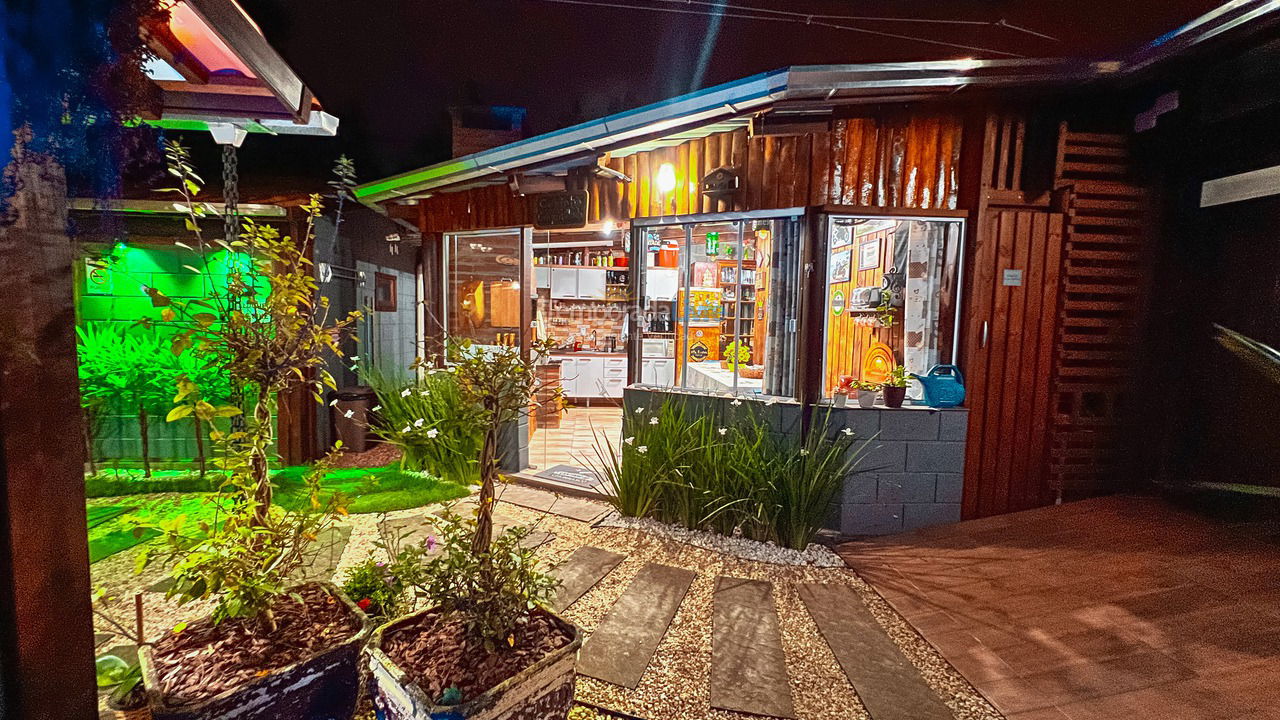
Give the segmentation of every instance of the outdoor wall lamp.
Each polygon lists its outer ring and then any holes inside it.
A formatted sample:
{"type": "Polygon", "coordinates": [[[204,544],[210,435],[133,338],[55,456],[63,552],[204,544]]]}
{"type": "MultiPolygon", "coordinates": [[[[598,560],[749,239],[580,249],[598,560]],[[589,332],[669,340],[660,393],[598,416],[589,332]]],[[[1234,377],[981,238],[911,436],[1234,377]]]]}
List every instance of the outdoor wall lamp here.
{"type": "Polygon", "coordinates": [[[675,190],[677,182],[674,166],[670,163],[663,163],[658,169],[655,180],[657,188],[662,194],[669,194],[675,190]]]}

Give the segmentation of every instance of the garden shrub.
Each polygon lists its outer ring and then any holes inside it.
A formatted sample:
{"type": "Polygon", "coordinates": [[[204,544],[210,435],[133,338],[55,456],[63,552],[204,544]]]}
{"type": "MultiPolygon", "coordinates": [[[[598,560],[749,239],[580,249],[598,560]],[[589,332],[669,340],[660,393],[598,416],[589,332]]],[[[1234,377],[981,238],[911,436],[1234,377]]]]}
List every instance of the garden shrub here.
{"type": "Polygon", "coordinates": [[[692,414],[682,400],[670,399],[655,407],[638,407],[624,417],[622,445],[616,446],[609,440],[597,441],[594,466],[614,507],[623,516],[651,518],[680,526],[767,541],[798,549],[804,549],[824,524],[848,474],[856,468],[868,445],[848,431],[831,431],[828,416],[815,413],[809,434],[803,439],[772,433],[752,404],[733,409],[724,416],[692,414]]]}
{"type": "Polygon", "coordinates": [[[364,380],[376,392],[379,408],[374,415],[372,430],[380,437],[402,451],[401,468],[430,472],[448,481],[464,485],[478,484],[480,477],[479,459],[485,432],[485,418],[481,408],[464,396],[454,373],[433,370],[418,379],[367,367],[362,372],[364,380]]]}

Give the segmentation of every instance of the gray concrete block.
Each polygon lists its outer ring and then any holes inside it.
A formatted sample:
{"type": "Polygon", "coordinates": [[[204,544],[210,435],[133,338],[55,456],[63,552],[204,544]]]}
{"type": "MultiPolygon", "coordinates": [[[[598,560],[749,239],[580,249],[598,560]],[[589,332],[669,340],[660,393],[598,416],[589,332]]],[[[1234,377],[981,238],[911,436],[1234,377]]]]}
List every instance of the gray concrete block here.
{"type": "Polygon", "coordinates": [[[907,443],[899,441],[872,441],[858,466],[858,470],[874,472],[904,472],[906,468],[907,443]]]}
{"type": "Polygon", "coordinates": [[[823,528],[839,532],[841,528],[842,512],[842,503],[835,502],[830,504],[828,514],[823,523],[823,528]]]}
{"type": "Polygon", "coordinates": [[[901,410],[889,410],[882,412],[880,420],[880,440],[934,441],[938,439],[940,413],[926,410],[914,409],[903,409],[901,410]]]}
{"type": "Polygon", "coordinates": [[[904,473],[901,481],[902,493],[902,501],[906,503],[935,502],[936,475],[932,473],[904,473]]]}
{"type": "Polygon", "coordinates": [[[940,412],[940,430],[938,439],[943,441],[964,442],[967,437],[968,419],[969,411],[961,410],[946,410],[940,412]]]}
{"type": "Polygon", "coordinates": [[[922,504],[904,504],[903,509],[903,526],[905,530],[911,530],[922,527],[959,522],[961,513],[960,505],[956,503],[924,503],[922,504]]]}
{"type": "MultiPolygon", "coordinates": [[[[880,422],[881,410],[865,410],[858,408],[845,408],[832,410],[828,432],[832,437],[846,429],[852,429],[856,439],[863,441],[873,438],[880,432],[880,422]]],[[[826,414],[820,410],[815,421],[822,422],[826,414]]]]}
{"type": "Polygon", "coordinates": [[[803,408],[800,404],[780,402],[772,406],[766,406],[766,413],[770,417],[774,431],[786,434],[799,434],[802,428],[803,408]]]}
{"type": "Polygon", "coordinates": [[[855,473],[845,478],[843,488],[843,502],[850,504],[861,504],[874,503],[876,499],[878,478],[876,473],[855,473]]]}
{"type": "Polygon", "coordinates": [[[942,442],[922,442],[910,443],[906,453],[906,460],[905,467],[907,471],[916,472],[939,472],[952,473],[963,472],[964,465],[965,443],[959,442],[942,442]]]}
{"type": "Polygon", "coordinates": [[[903,502],[903,473],[879,473],[877,479],[876,502],[882,504],[899,504],[903,502]]]}
{"type": "Polygon", "coordinates": [[[903,528],[903,505],[893,504],[847,504],[842,507],[841,532],[851,535],[880,535],[900,532],[903,528]]]}
{"type": "Polygon", "coordinates": [[[936,488],[935,501],[941,503],[960,503],[963,495],[963,473],[939,473],[936,477],[936,488]]]}

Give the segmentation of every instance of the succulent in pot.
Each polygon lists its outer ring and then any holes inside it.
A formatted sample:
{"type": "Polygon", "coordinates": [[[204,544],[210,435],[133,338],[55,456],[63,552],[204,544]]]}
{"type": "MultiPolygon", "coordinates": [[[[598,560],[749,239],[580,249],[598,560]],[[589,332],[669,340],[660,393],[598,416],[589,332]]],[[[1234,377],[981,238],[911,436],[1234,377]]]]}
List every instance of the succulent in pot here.
{"type": "Polygon", "coordinates": [[[885,404],[889,408],[901,408],[904,402],[908,383],[908,378],[905,366],[900,364],[891,369],[889,377],[882,388],[885,404]]]}

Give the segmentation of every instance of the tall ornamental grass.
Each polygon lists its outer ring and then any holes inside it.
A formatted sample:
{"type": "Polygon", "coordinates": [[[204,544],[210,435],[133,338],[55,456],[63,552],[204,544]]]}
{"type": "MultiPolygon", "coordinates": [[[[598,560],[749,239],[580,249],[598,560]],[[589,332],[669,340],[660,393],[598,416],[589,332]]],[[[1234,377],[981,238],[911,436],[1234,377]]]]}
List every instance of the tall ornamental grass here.
{"type": "Polygon", "coordinates": [[[485,424],[482,409],[463,395],[456,377],[450,372],[430,371],[418,379],[405,373],[392,373],[366,367],[362,372],[363,379],[376,393],[379,407],[373,415],[372,430],[383,440],[400,448],[402,452],[401,469],[429,472],[448,481],[464,485],[479,483],[479,457],[484,438],[485,424]]]}
{"type": "Polygon", "coordinates": [[[631,409],[624,418],[623,437],[619,445],[607,439],[596,441],[594,466],[616,510],[624,516],[649,518],[689,528],[741,536],[797,549],[805,548],[824,524],[841,491],[845,477],[856,470],[870,441],[831,427],[829,413],[815,413],[809,434],[802,439],[772,433],[759,415],[755,403],[731,408],[724,414],[694,415],[681,399],[668,399],[660,405],[631,409]]]}

